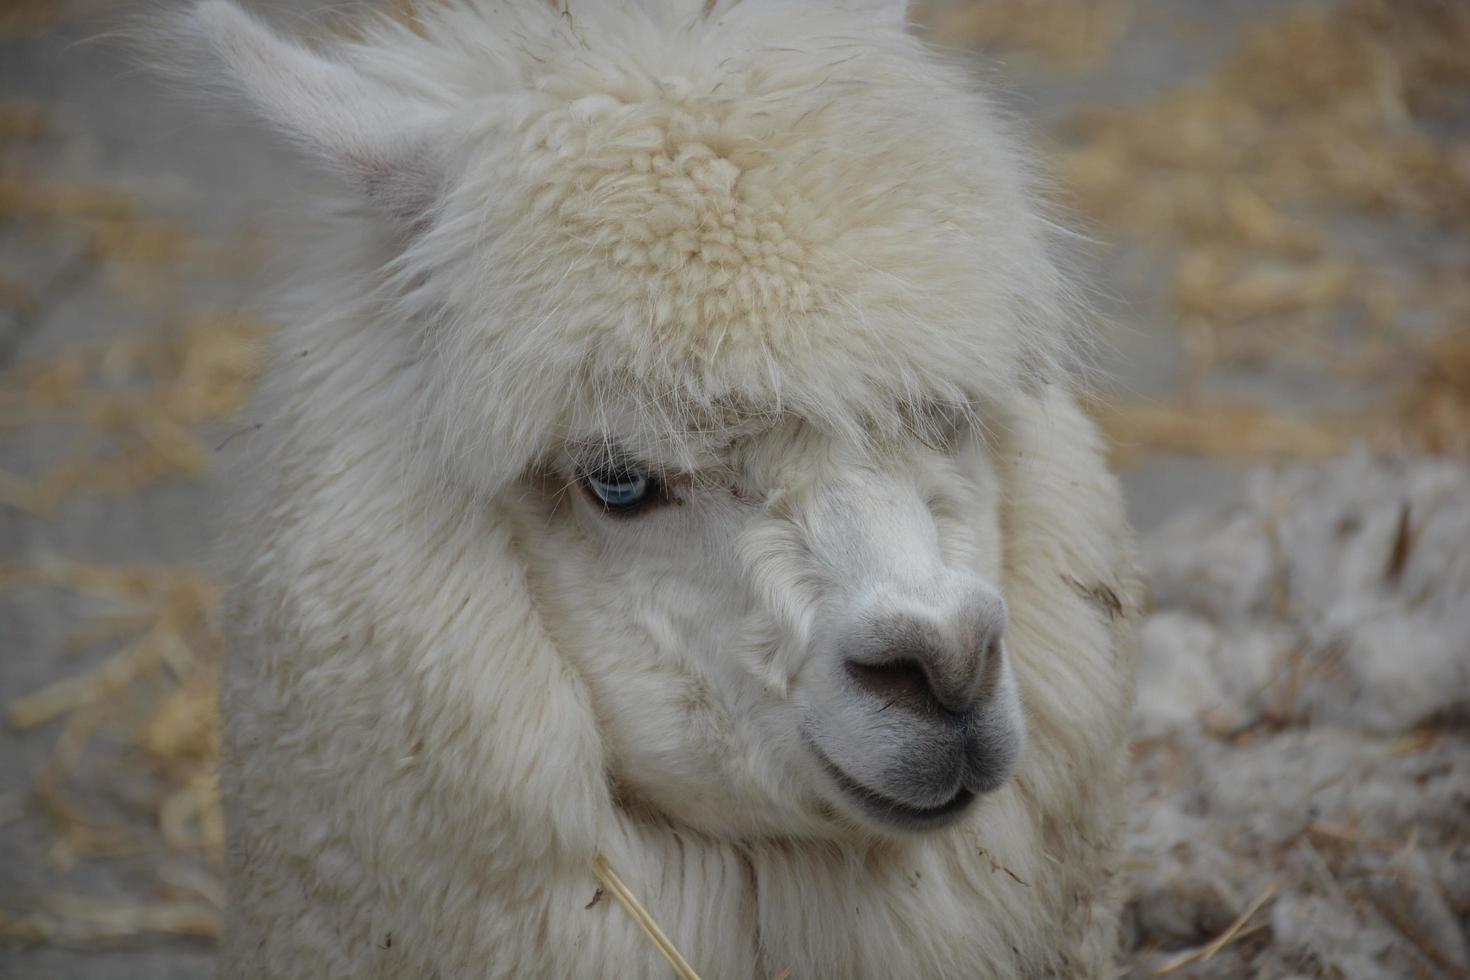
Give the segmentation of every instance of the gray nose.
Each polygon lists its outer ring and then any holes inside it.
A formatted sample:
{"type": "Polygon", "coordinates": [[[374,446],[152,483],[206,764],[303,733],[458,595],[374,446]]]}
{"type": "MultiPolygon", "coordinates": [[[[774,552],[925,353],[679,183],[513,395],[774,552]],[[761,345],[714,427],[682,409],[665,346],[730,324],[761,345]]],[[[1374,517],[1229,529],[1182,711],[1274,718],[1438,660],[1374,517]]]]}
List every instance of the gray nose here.
{"type": "Polygon", "coordinates": [[[863,637],[847,650],[844,667],[856,688],[882,704],[881,710],[897,707],[928,715],[947,715],[961,721],[992,696],[1002,667],[1005,610],[998,598],[969,601],[957,616],[939,617],[900,614],[870,624],[863,637]]]}

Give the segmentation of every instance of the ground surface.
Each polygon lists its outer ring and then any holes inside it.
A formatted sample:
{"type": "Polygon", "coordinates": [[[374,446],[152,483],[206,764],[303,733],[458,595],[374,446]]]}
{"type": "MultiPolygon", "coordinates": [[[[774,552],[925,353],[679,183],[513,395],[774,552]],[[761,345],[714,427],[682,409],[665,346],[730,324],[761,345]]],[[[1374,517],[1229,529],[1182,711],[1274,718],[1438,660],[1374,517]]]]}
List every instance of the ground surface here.
{"type": "MultiPolygon", "coordinates": [[[[227,364],[209,363],[196,374],[188,355],[201,349],[188,328],[216,310],[251,310],[269,273],[270,243],[317,186],[299,163],[248,128],[225,124],[199,104],[168,98],[109,34],[155,4],[121,0],[14,0],[0,15],[0,379],[0,399],[20,394],[26,376],[3,373],[45,363],[80,345],[163,336],[166,354],[150,376],[212,386],[231,371],[241,327],[206,335],[227,364]]],[[[1210,77],[1249,31],[1303,6],[1283,0],[1144,0],[1131,4],[1032,3],[1028,9],[1082,10],[1122,29],[1082,28],[1081,13],[1060,22],[1080,36],[1055,50],[1017,26],[1000,28],[970,8],[1028,8],[1022,3],[972,4],[951,0],[922,9],[940,42],[969,51],[988,41],[1004,60],[982,68],[1071,176],[1075,147],[1099,144],[1077,123],[1079,107],[1151,105],[1194,80],[1210,77]]],[[[6,401],[0,409],[0,471],[23,481],[0,482],[0,580],[25,578],[24,568],[57,557],[114,568],[126,562],[201,564],[214,495],[207,458],[231,434],[228,405],[172,404],[170,417],[196,435],[191,448],[151,427],[138,452],[153,460],[150,472],[112,481],[84,469],[68,484],[39,485],[34,479],[78,456],[74,425],[37,422],[6,401]]],[[[1102,356],[1107,397],[1143,407],[1176,403],[1181,385],[1207,373],[1206,395],[1274,409],[1356,412],[1401,378],[1363,374],[1350,380],[1270,359],[1232,358],[1224,339],[1235,315],[1218,307],[1265,296],[1269,315],[1296,316],[1302,311],[1280,299],[1245,273],[1193,300],[1171,264],[1143,245],[1150,231],[1136,214],[1108,215],[1109,184],[1086,170],[1078,198],[1096,236],[1126,244],[1094,251],[1091,260],[1113,294],[1111,327],[1102,356]]],[[[0,899],[22,914],[55,892],[121,902],[142,895],[177,911],[209,906],[208,859],[154,844],[118,860],[86,860],[108,850],[49,804],[38,807],[31,790],[55,762],[59,721],[20,731],[0,726],[0,899]]],[[[1135,415],[1114,427],[1131,453],[1122,456],[1130,513],[1146,531],[1187,510],[1234,496],[1240,460],[1335,448],[1336,428],[1266,425],[1247,413],[1228,416],[1224,427],[1255,434],[1239,452],[1200,454],[1190,443],[1200,431],[1188,406],[1163,422],[1135,415]]],[[[1279,293],[1326,292],[1321,305],[1373,309],[1377,298],[1350,293],[1357,262],[1404,271],[1400,286],[1425,269],[1465,262],[1466,241],[1392,201],[1370,219],[1330,201],[1332,258],[1351,252],[1338,268],[1295,256],[1279,293]]],[[[73,568],[52,581],[0,589],[0,705],[103,662],[117,645],[96,644],[76,657],[62,653],[77,626],[98,611],[97,589],[80,587],[73,568]]],[[[19,951],[0,951],[0,977],[204,977],[210,966],[209,938],[111,938],[97,922],[19,951]]],[[[130,812],[135,839],[147,841],[152,810],[134,805],[174,777],[104,727],[94,737],[115,750],[80,761],[68,797],[83,811],[130,812]]],[[[1460,155],[1446,180],[1470,183],[1464,92],[1433,123],[1460,155]]],[[[1269,212],[1243,235],[1269,253],[1280,223],[1269,212]]],[[[275,3],[269,13],[290,25],[315,3],[275,3]]],[[[1138,173],[1129,190],[1170,176],[1168,154],[1156,174],[1138,173]]],[[[1214,243],[1176,232],[1179,247],[1207,251],[1214,243]]],[[[162,930],[209,933],[207,926],[162,930]]]]}

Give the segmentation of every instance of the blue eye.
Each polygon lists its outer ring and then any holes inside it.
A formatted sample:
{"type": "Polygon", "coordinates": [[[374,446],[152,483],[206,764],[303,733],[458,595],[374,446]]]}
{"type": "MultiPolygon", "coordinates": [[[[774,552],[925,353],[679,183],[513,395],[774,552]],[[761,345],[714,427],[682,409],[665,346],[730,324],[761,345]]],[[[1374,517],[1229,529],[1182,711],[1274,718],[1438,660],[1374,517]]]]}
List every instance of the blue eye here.
{"type": "Polygon", "coordinates": [[[633,511],[653,498],[657,487],[657,481],[651,474],[643,470],[625,465],[616,465],[582,472],[581,479],[588,493],[609,511],[633,511]]]}

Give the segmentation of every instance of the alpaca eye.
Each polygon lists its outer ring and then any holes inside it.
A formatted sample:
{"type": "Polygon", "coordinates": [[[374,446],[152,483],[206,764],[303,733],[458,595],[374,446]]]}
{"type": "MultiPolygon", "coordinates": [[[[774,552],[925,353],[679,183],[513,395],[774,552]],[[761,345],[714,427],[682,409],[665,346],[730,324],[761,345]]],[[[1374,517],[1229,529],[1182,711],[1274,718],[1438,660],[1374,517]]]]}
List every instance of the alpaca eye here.
{"type": "Polygon", "coordinates": [[[656,497],[658,486],[656,478],[650,473],[635,466],[622,464],[581,471],[580,481],[591,497],[608,511],[626,513],[638,510],[656,497]]]}

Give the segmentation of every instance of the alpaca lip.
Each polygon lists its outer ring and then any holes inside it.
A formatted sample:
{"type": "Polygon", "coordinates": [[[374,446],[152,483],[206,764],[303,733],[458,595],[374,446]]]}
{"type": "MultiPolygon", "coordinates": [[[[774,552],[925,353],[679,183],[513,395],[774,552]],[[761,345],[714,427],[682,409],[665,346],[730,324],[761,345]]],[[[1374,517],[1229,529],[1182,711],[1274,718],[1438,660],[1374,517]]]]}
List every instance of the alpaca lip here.
{"type": "Polygon", "coordinates": [[[869,817],[884,824],[903,830],[925,830],[947,825],[965,811],[979,794],[962,784],[951,800],[934,807],[916,806],[888,796],[859,783],[840,768],[808,737],[807,743],[827,772],[847,797],[856,802],[869,817]]]}

